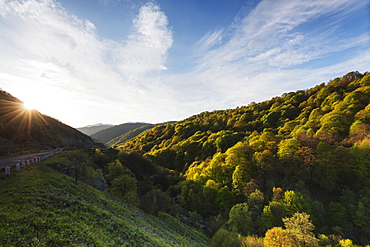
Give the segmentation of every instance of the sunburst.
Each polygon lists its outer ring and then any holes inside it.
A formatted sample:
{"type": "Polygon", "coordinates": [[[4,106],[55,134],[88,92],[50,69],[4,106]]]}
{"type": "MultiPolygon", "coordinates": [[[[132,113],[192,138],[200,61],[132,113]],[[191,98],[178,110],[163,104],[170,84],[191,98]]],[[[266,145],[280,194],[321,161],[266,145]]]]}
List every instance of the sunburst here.
{"type": "Polygon", "coordinates": [[[49,125],[43,115],[38,112],[38,111],[27,106],[21,102],[2,100],[1,105],[0,114],[1,122],[7,125],[12,131],[12,135],[7,138],[14,140],[31,141],[36,137],[32,135],[32,130],[36,128],[44,129],[45,127],[49,125]]]}

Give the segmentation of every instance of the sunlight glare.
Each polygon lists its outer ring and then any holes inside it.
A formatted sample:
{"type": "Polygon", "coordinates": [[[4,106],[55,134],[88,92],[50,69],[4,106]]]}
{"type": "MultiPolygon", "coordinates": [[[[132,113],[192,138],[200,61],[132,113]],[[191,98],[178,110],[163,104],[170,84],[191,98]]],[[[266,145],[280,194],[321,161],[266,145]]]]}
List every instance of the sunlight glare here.
{"type": "Polygon", "coordinates": [[[23,102],[23,107],[28,110],[36,110],[36,108],[35,104],[33,104],[30,102],[23,102]]]}

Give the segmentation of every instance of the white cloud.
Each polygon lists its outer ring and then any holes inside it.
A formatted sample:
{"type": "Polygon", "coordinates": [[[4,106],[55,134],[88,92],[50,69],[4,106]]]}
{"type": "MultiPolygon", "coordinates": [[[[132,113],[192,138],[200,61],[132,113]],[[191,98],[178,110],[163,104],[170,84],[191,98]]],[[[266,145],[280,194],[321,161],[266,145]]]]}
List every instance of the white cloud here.
{"type": "MultiPolygon", "coordinates": [[[[317,59],[323,59],[336,52],[341,52],[347,49],[366,45],[369,41],[368,34],[363,34],[357,37],[346,37],[340,33],[339,20],[354,14],[368,4],[363,0],[339,0],[335,1],[327,0],[298,1],[282,0],[263,0],[249,13],[243,18],[238,18],[233,25],[233,31],[229,35],[228,40],[217,46],[212,47],[213,37],[223,37],[223,33],[206,34],[196,46],[205,51],[199,59],[197,68],[191,73],[193,83],[209,90],[204,96],[214,99],[211,107],[223,108],[246,104],[251,101],[260,101],[281,93],[285,90],[299,89],[310,84],[320,83],[323,77],[317,74],[325,74],[327,80],[334,74],[331,65],[318,69],[309,68],[303,69],[293,68],[317,59]],[[316,22],[325,15],[320,28],[312,28],[311,23],[316,22]],[[304,29],[300,28],[304,24],[304,29]]],[[[356,64],[351,67],[339,66],[335,73],[338,74],[366,67],[356,64]]],[[[369,63],[369,58],[364,54],[352,54],[357,59],[369,63]]],[[[209,106],[210,102],[204,101],[202,107],[209,106]]],[[[349,64],[345,61],[340,64],[349,64]]],[[[189,101],[193,97],[188,97],[189,101]]]]}
{"type": "MultiPolygon", "coordinates": [[[[0,0],[0,86],[24,100],[35,98],[44,99],[40,103],[40,111],[75,126],[81,126],[97,122],[120,123],[127,121],[140,121],[157,122],[180,119],[205,110],[228,108],[263,100],[290,90],[304,89],[352,70],[365,71],[370,63],[369,54],[357,47],[365,47],[369,41],[367,33],[351,38],[341,33],[341,22],[367,4],[365,0],[318,0],[306,1],[276,0],[263,0],[250,12],[243,16],[239,15],[231,27],[222,27],[209,32],[191,48],[196,65],[190,73],[173,75],[166,65],[167,54],[174,41],[170,24],[165,14],[155,2],[151,1],[141,6],[136,17],[133,21],[131,34],[123,42],[100,38],[94,24],[69,13],[55,0],[0,0]],[[352,48],[358,48],[352,58],[326,65],[319,69],[307,67],[303,64],[352,48]],[[328,17],[314,28],[309,25],[324,16],[328,17]]],[[[107,4],[115,4],[118,0],[100,0],[107,4]]]]}
{"type": "Polygon", "coordinates": [[[192,53],[196,56],[200,56],[202,55],[209,49],[216,44],[220,44],[222,40],[223,36],[224,28],[221,28],[213,32],[209,32],[204,36],[194,45],[192,49],[192,53]]]}
{"type": "Polygon", "coordinates": [[[129,37],[124,46],[122,46],[118,53],[118,58],[119,68],[122,73],[127,79],[139,81],[142,77],[151,72],[165,69],[164,63],[165,63],[167,52],[171,47],[173,42],[172,33],[168,26],[168,21],[166,15],[160,10],[158,5],[156,5],[152,2],[149,2],[141,7],[138,15],[133,22],[134,27],[134,31],[129,37]]]}
{"type": "Polygon", "coordinates": [[[1,86],[25,100],[35,100],[26,89],[53,95],[43,105],[41,101],[39,108],[41,112],[54,116],[71,124],[82,125],[84,120],[80,118],[87,112],[93,112],[96,118],[89,116],[88,121],[102,121],[101,119],[117,123],[117,121],[141,121],[147,110],[151,115],[156,107],[163,106],[159,99],[170,100],[169,95],[162,95],[168,90],[161,84],[157,89],[150,86],[160,84],[157,79],[145,78],[152,73],[158,73],[166,69],[165,65],[167,53],[172,44],[172,33],[169,27],[167,18],[155,3],[150,2],[141,7],[137,16],[133,23],[132,33],[127,40],[120,43],[98,37],[95,25],[88,20],[83,20],[74,15],[69,14],[60,4],[53,0],[15,0],[11,1],[3,0],[0,4],[0,32],[3,36],[0,42],[0,71],[2,75],[1,86]],[[57,105],[60,109],[59,114],[55,110],[57,105]],[[61,97],[62,92],[65,98],[64,102],[61,97]]]}

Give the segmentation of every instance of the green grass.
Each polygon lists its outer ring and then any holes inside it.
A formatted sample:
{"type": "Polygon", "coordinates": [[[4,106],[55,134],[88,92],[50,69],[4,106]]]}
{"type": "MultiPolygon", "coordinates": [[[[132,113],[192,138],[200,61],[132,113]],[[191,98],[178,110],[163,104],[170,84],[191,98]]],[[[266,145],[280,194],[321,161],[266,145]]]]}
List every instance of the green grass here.
{"type": "Polygon", "coordinates": [[[107,194],[80,182],[76,186],[71,178],[52,170],[48,165],[56,162],[61,163],[66,160],[63,152],[36,164],[32,165],[18,172],[12,171],[11,175],[7,177],[0,175],[0,246],[209,246],[209,240],[205,235],[169,216],[162,216],[163,220],[147,214],[138,209],[116,201],[107,194]]]}

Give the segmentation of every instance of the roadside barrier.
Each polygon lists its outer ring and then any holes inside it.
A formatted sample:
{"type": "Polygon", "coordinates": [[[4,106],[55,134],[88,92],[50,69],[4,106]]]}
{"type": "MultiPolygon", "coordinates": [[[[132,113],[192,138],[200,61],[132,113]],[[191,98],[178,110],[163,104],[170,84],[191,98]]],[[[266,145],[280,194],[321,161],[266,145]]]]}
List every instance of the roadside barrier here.
{"type": "MultiPolygon", "coordinates": [[[[58,151],[38,157],[30,159],[25,160],[19,163],[18,163],[11,165],[6,166],[4,170],[5,170],[5,176],[11,175],[10,174],[10,172],[11,168],[15,167],[16,171],[20,171],[22,167],[23,168],[25,168],[27,166],[33,164],[31,163],[36,163],[41,161],[52,156],[53,155],[61,152],[59,149],[58,151]]],[[[1,172],[1,168],[0,170],[1,172]]]]}
{"type": "Polygon", "coordinates": [[[5,169],[5,175],[10,175],[10,166],[6,166],[5,169]]]}

